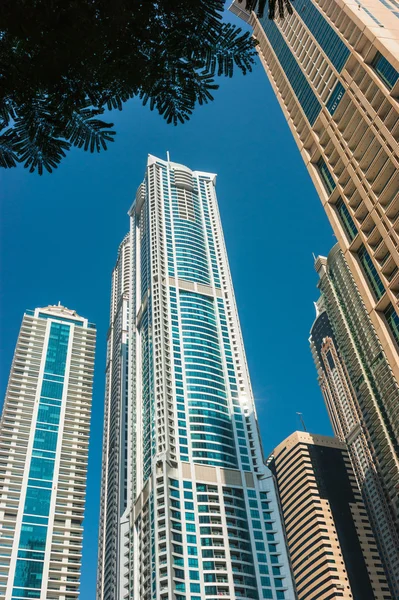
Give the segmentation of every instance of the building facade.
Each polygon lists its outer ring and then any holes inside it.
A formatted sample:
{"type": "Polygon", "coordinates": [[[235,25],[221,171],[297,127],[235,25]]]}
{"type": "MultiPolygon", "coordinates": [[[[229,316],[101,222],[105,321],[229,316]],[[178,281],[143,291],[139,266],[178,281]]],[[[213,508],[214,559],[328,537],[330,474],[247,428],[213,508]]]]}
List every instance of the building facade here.
{"type": "MultiPolygon", "coordinates": [[[[129,214],[131,223],[129,243],[130,276],[127,326],[128,367],[115,377],[120,382],[128,373],[128,426],[125,439],[121,416],[116,427],[119,433],[112,444],[119,444],[119,466],[127,459],[127,473],[119,469],[119,476],[125,479],[116,486],[119,491],[126,487],[127,509],[121,502],[119,512],[103,507],[99,563],[98,600],[183,600],[254,599],[293,600],[295,596],[273,478],[264,463],[255,410],[215,192],[215,175],[198,171],[149,155],[144,183],[139,188],[129,214]],[[107,577],[108,550],[119,552],[117,574],[107,577]],[[111,533],[114,523],[108,526],[108,519],[117,520],[118,540],[111,533]],[[120,450],[127,439],[125,454],[120,450]]],[[[105,423],[105,446],[110,447],[110,425],[105,423]]],[[[108,504],[107,480],[103,484],[102,496],[108,504]]],[[[115,345],[112,356],[120,355],[121,346],[115,345]]],[[[113,295],[117,304],[122,284],[113,295]]]]}
{"type": "Polygon", "coordinates": [[[107,337],[107,350],[103,447],[102,460],[102,473],[100,507],[100,528],[101,534],[99,540],[99,567],[97,580],[98,590],[98,597],[111,598],[120,598],[119,591],[123,585],[120,580],[124,571],[123,548],[124,538],[129,521],[129,509],[132,500],[130,480],[132,476],[131,449],[128,444],[129,426],[131,422],[130,407],[128,400],[129,354],[128,350],[129,320],[129,298],[131,267],[130,237],[128,233],[120,245],[116,264],[112,274],[110,318],[110,325],[107,337]]]}
{"type": "Polygon", "coordinates": [[[379,558],[376,544],[351,466],[345,444],[334,438],[309,434],[305,432],[295,432],[277,447],[268,463],[276,477],[282,507],[293,571],[299,600],[331,599],[358,600],[391,600],[391,596],[379,558]]]}
{"type": "Polygon", "coordinates": [[[394,428],[399,406],[399,387],[377,333],[368,314],[348,265],[337,244],[326,258],[318,256],[315,266],[320,278],[319,285],[321,296],[317,304],[317,317],[311,330],[310,342],[319,378],[319,382],[328,410],[335,435],[347,444],[354,472],[367,509],[394,598],[399,598],[399,508],[398,504],[399,476],[398,446],[394,428]]]}
{"type": "Polygon", "coordinates": [[[59,305],[25,311],[13,361],[0,426],[1,485],[0,490],[0,598],[7,600],[73,600],[79,597],[84,512],[96,331],[94,326],[71,310],[59,305]]]}
{"type": "MultiPolygon", "coordinates": [[[[399,120],[399,3],[395,0],[296,0],[292,3],[294,15],[269,21],[266,10],[263,16],[245,11],[246,1],[234,0],[231,10],[249,22],[259,43],[257,47],[259,56],[330,221],[341,249],[350,268],[392,370],[399,380],[399,251],[399,156],[398,152],[399,120]]],[[[399,440],[398,426],[395,433],[399,440]]]]}

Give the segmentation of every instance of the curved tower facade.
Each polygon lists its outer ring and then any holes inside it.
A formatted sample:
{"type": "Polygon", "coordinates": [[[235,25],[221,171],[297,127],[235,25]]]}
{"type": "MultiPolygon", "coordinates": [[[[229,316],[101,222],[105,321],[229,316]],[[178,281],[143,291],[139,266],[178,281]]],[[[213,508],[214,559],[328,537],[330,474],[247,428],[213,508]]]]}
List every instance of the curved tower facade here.
{"type": "MultiPolygon", "coordinates": [[[[99,599],[172,600],[258,599],[265,598],[290,600],[295,598],[273,478],[264,463],[254,404],[216,198],[214,174],[193,171],[182,165],[149,155],[145,181],[140,186],[130,212],[131,282],[129,296],[130,323],[128,339],[129,353],[129,426],[127,462],[130,473],[128,499],[129,528],[120,545],[119,574],[124,570],[122,588],[107,595],[100,590],[99,599]]],[[[107,553],[106,530],[102,527],[105,560],[107,553]]]]}

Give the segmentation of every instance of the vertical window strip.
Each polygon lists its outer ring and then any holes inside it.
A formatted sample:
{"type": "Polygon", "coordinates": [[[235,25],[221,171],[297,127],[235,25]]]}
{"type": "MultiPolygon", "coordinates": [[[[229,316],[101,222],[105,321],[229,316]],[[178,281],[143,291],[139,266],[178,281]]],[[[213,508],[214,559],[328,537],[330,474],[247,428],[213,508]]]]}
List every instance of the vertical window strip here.
{"type": "MultiPolygon", "coordinates": [[[[19,597],[26,592],[27,588],[40,590],[42,586],[42,576],[44,564],[44,555],[48,531],[47,526],[50,508],[51,496],[51,488],[53,483],[55,454],[58,437],[58,429],[63,383],[44,380],[42,386],[37,425],[36,424],[24,509],[13,587],[13,597],[19,597]]],[[[55,321],[51,323],[45,366],[45,372],[64,378],[65,372],[70,330],[70,326],[55,321]]],[[[40,598],[40,593],[28,591],[29,597],[34,598],[40,598]]]]}
{"type": "Polygon", "coordinates": [[[326,106],[331,115],[333,115],[343,97],[345,93],[345,88],[339,80],[331,93],[326,103],[326,106]]]}
{"type": "Polygon", "coordinates": [[[341,72],[350,54],[350,51],[338,34],[314,4],[309,0],[297,0],[292,4],[299,16],[308,28],[324,52],[338,72],[341,72]]]}
{"type": "Polygon", "coordinates": [[[351,216],[347,207],[341,198],[339,198],[335,206],[341,223],[351,242],[352,242],[358,233],[356,226],[351,216]]]}
{"type": "Polygon", "coordinates": [[[371,65],[377,74],[380,78],[385,84],[391,91],[399,78],[399,73],[383,55],[378,51],[371,64],[371,65]]]}
{"type": "Polygon", "coordinates": [[[275,23],[266,16],[259,20],[283,70],[311,126],[313,126],[321,110],[321,106],[306,77],[300,67],[295,57],[289,48],[283,36],[275,23]]]}
{"type": "Polygon", "coordinates": [[[323,183],[327,192],[331,195],[334,190],[336,186],[335,182],[323,158],[321,158],[317,161],[316,166],[320,175],[323,183]]]}
{"type": "Polygon", "coordinates": [[[364,273],[377,300],[378,300],[385,294],[385,289],[383,284],[372,261],[370,256],[367,251],[363,244],[358,251],[358,255],[363,272],[364,273]]]}
{"type": "Polygon", "coordinates": [[[383,313],[386,320],[388,326],[396,342],[399,347],[399,316],[396,312],[392,304],[390,303],[383,313]]]}

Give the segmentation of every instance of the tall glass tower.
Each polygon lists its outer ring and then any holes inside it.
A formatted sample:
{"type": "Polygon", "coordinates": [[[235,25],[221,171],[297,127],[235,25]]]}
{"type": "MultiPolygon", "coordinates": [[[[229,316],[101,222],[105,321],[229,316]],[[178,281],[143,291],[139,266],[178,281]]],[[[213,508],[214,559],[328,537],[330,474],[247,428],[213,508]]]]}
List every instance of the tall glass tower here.
{"type": "MultiPolygon", "coordinates": [[[[292,3],[294,14],[283,19],[269,20],[266,13],[258,16],[258,5],[252,13],[244,9],[250,3],[245,0],[234,0],[231,10],[249,22],[259,43],[257,47],[261,61],[333,228],[334,232],[383,347],[392,370],[399,381],[399,155],[398,151],[399,119],[399,2],[394,0],[296,0],[292,3]]],[[[399,440],[399,419],[397,415],[395,434],[399,440]]],[[[303,203],[304,210],[312,209],[303,203]]]]}
{"type": "Polygon", "coordinates": [[[71,310],[59,305],[25,311],[14,355],[0,426],[0,555],[0,598],[7,600],[72,600],[78,598],[79,592],[86,482],[96,330],[94,326],[71,310]]]}
{"type": "MultiPolygon", "coordinates": [[[[120,387],[127,373],[128,383],[127,401],[115,411],[107,410],[109,417],[105,424],[104,453],[118,453],[118,469],[114,466],[106,473],[103,481],[98,588],[98,600],[127,598],[137,600],[217,600],[222,596],[228,599],[295,599],[273,478],[264,463],[256,416],[216,198],[214,174],[193,171],[182,165],[149,155],[145,181],[140,186],[130,212],[130,238],[121,244],[129,248],[130,269],[127,316],[127,365],[114,377],[120,387]],[[117,478],[114,495],[108,491],[117,478]],[[111,430],[119,432],[111,438],[111,430]]],[[[125,279],[121,273],[117,289],[113,278],[112,302],[118,305],[125,279]]],[[[123,340],[108,346],[108,358],[123,355],[123,340]]],[[[115,329],[116,312],[111,308],[111,327],[115,329]]],[[[121,261],[120,249],[117,266],[119,278],[121,261]]]]}

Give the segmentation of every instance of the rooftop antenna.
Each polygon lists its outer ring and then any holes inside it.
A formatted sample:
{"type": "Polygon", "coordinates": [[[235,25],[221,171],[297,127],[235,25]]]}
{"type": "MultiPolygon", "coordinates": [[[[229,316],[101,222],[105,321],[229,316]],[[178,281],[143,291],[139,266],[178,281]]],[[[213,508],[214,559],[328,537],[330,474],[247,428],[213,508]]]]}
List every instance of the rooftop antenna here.
{"type": "Polygon", "coordinates": [[[303,428],[306,433],[307,431],[303,417],[302,413],[300,412],[296,412],[297,416],[298,415],[301,422],[303,428]]]}
{"type": "Polygon", "coordinates": [[[169,151],[166,152],[168,164],[170,161],[170,155],[169,151]]]}
{"type": "Polygon", "coordinates": [[[312,255],[313,257],[315,263],[317,259],[313,251],[312,253],[312,255]]]}

